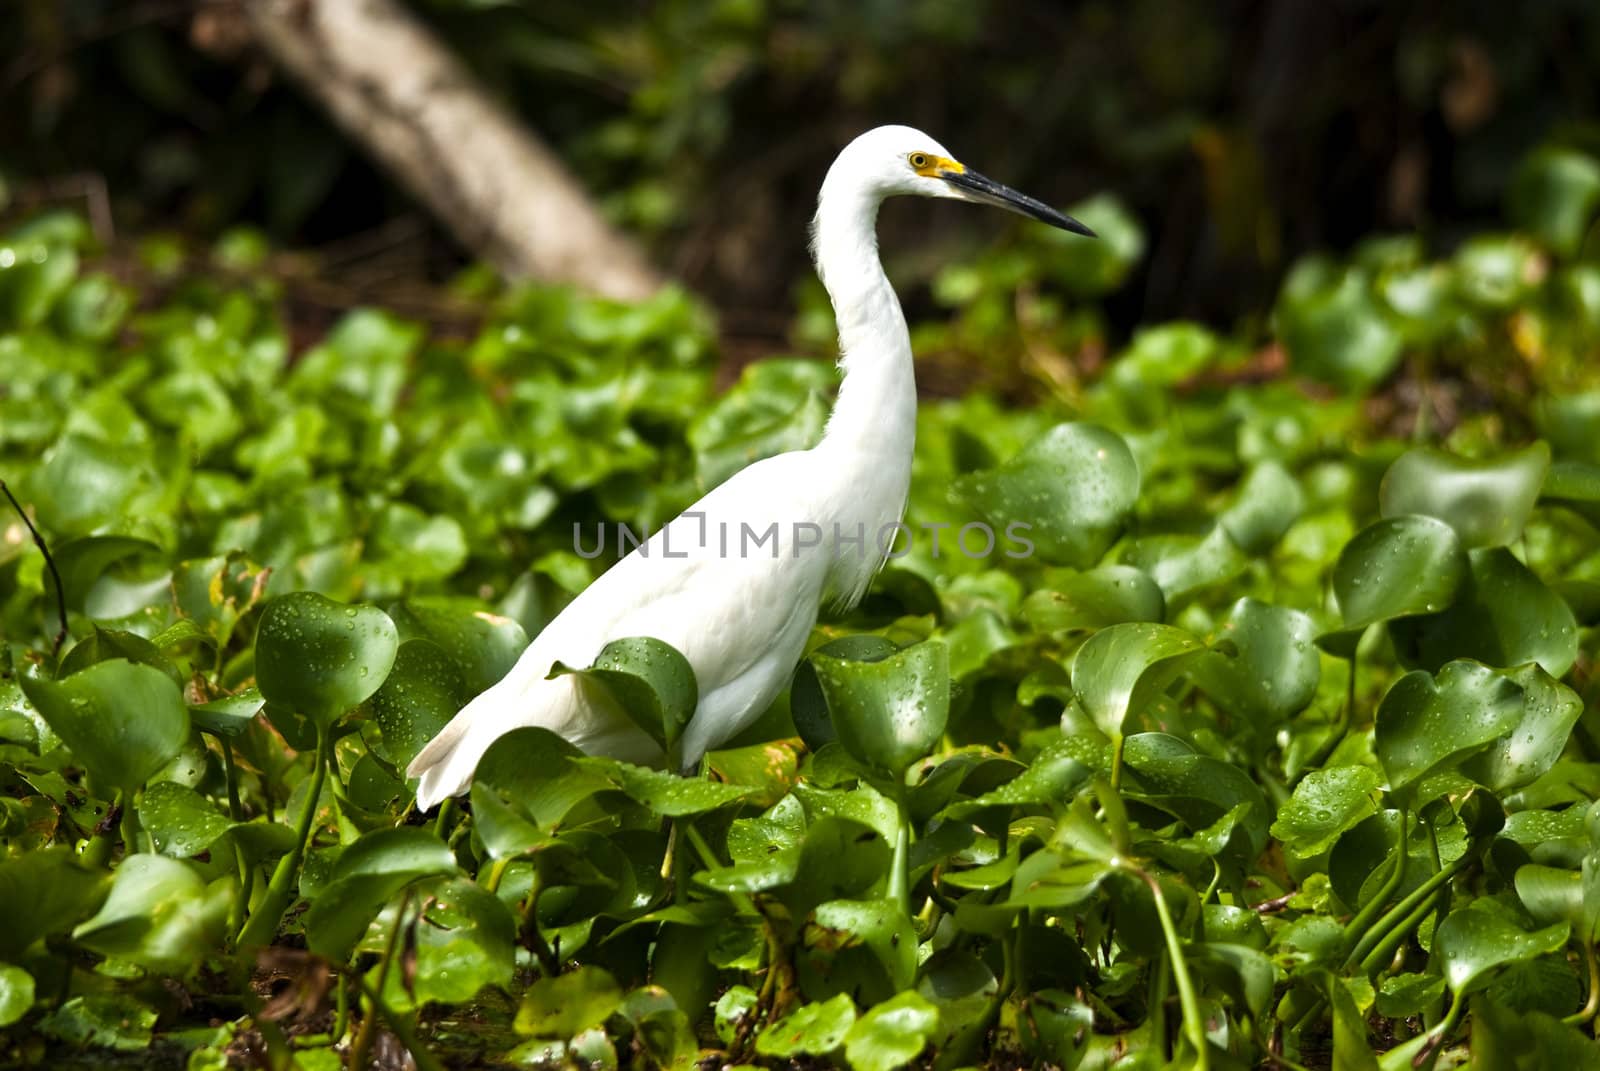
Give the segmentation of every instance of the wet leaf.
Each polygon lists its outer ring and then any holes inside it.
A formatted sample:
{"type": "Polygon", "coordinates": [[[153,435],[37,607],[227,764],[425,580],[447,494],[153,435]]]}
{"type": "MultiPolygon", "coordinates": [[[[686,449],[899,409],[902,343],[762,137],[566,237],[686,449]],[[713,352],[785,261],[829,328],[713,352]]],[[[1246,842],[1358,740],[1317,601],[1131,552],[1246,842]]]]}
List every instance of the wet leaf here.
{"type": "Polygon", "coordinates": [[[944,732],[949,710],[948,650],[943,644],[930,641],[908,647],[888,657],[873,661],[848,660],[818,653],[811,658],[836,734],[847,751],[860,762],[897,774],[932,749],[944,732]]]}
{"type": "Polygon", "coordinates": [[[58,682],[24,677],[20,683],[31,702],[80,763],[104,784],[132,793],[181,751],[189,735],[189,717],[176,684],[161,670],[119,659],[97,663],[58,682]]]}
{"type": "Polygon", "coordinates": [[[789,1058],[802,1054],[824,1056],[840,1048],[856,1019],[856,1009],[849,995],[841,993],[825,1001],[804,1004],[764,1028],[756,1039],[756,1052],[768,1057],[789,1058]]]}
{"type": "Polygon", "coordinates": [[[1536,665],[1526,665],[1502,675],[1520,685],[1523,691],[1520,718],[1512,731],[1494,741],[1482,752],[1467,759],[1461,766],[1461,772],[1496,792],[1506,792],[1527,785],[1546,773],[1553,767],[1566,747],[1571,731],[1582,713],[1583,704],[1579,696],[1536,665]]]}
{"type": "Polygon", "coordinates": [[[666,643],[649,637],[614,639],[600,651],[591,667],[577,670],[557,662],[550,676],[574,674],[602,685],[615,699],[622,711],[665,750],[672,750],[695,711],[699,699],[698,688],[693,669],[682,654],[666,643]]]}
{"type": "Polygon", "coordinates": [[[448,724],[466,701],[466,688],[458,663],[430,639],[412,639],[400,642],[392,667],[379,688],[368,700],[369,708],[381,728],[389,759],[397,769],[404,771],[424,746],[448,724]]]}
{"type": "Polygon", "coordinates": [[[1447,985],[1458,995],[1482,988],[1497,969],[1559,951],[1567,942],[1570,927],[1563,922],[1532,932],[1525,931],[1513,922],[1490,909],[1469,908],[1451,912],[1439,925],[1433,938],[1434,952],[1440,961],[1447,985]]]}
{"type": "Polygon", "coordinates": [[[35,999],[35,979],[23,968],[9,964],[0,964],[0,1027],[9,1027],[22,1019],[32,1007],[35,999]]]}
{"type": "Polygon", "coordinates": [[[1108,565],[1074,575],[1056,583],[1052,589],[1035,591],[1023,603],[1022,612],[1029,625],[1040,632],[1090,631],[1125,622],[1159,622],[1164,618],[1165,600],[1160,586],[1143,571],[1124,565],[1108,565]]]}
{"type": "Polygon", "coordinates": [[[1072,666],[1072,682],[1080,702],[1101,731],[1114,739],[1120,737],[1127,718],[1141,714],[1191,662],[1206,650],[1202,643],[1185,630],[1160,624],[1130,623],[1111,626],[1094,634],[1080,649],[1072,666]]]}
{"type": "Polygon", "coordinates": [[[1258,724],[1278,722],[1307,707],[1314,696],[1321,676],[1320,656],[1314,644],[1315,626],[1310,616],[1300,612],[1246,598],[1234,603],[1211,645],[1218,648],[1189,664],[1189,674],[1215,701],[1258,724]]]}
{"type": "Polygon", "coordinates": [[[1382,516],[1425,515],[1447,522],[1456,532],[1463,547],[1471,549],[1509,545],[1520,536],[1539,494],[1550,463],[1550,449],[1544,442],[1536,442],[1522,449],[1492,460],[1470,461],[1431,447],[1417,447],[1400,456],[1387,470],[1379,493],[1382,516]]]}
{"type": "Polygon", "coordinates": [[[1360,531],[1341,551],[1333,573],[1333,587],[1343,622],[1342,629],[1318,639],[1325,648],[1342,657],[1349,657],[1362,631],[1373,623],[1422,614],[1437,613],[1450,605],[1467,574],[1468,559],[1453,528],[1438,519],[1418,516],[1404,516],[1383,519],[1360,531]]]}
{"type": "Polygon", "coordinates": [[[306,715],[326,727],[370,697],[383,683],[395,661],[399,642],[394,623],[382,611],[370,606],[347,606],[310,591],[290,593],[271,600],[263,610],[256,638],[256,678],[266,702],[306,715]]]}
{"type": "Polygon", "coordinates": [[[907,991],[878,1005],[860,1017],[847,1033],[846,1056],[855,1071],[892,1071],[905,1065],[918,1056],[938,1027],[938,1010],[917,992],[907,991]]]}
{"type": "Polygon", "coordinates": [[[325,885],[319,890],[302,919],[309,948],[319,954],[342,960],[347,957],[383,906],[405,886],[423,877],[456,872],[455,855],[428,830],[415,827],[399,827],[368,832],[341,853],[325,885]]]}
{"type": "Polygon", "coordinates": [[[1315,856],[1329,849],[1341,835],[1377,811],[1381,795],[1381,780],[1377,772],[1366,766],[1346,765],[1311,771],[1296,785],[1290,799],[1281,806],[1270,833],[1285,843],[1293,853],[1303,858],[1315,856]]]}
{"type": "Polygon", "coordinates": [[[1023,530],[1044,559],[1082,568],[1094,566],[1118,535],[1132,511],[1139,489],[1139,467],[1121,436],[1093,424],[1067,423],[1055,427],[997,468],[964,476],[955,481],[954,492],[974,507],[996,531],[1007,531],[1014,524],[1030,526],[1023,530]]]}
{"type": "Polygon", "coordinates": [[[231,879],[222,879],[208,884],[190,864],[158,855],[141,853],[125,858],[114,875],[110,892],[97,914],[73,929],[73,938],[86,947],[106,955],[118,957],[162,973],[183,974],[197,965],[203,958],[219,948],[233,891],[231,879]]]}
{"type": "Polygon", "coordinates": [[[1480,751],[1498,738],[1515,730],[1523,710],[1523,690],[1513,681],[1473,662],[1457,661],[1444,666],[1436,678],[1422,671],[1409,672],[1392,686],[1379,705],[1376,717],[1375,752],[1387,775],[1391,791],[1402,792],[1426,776],[1480,751]]]}

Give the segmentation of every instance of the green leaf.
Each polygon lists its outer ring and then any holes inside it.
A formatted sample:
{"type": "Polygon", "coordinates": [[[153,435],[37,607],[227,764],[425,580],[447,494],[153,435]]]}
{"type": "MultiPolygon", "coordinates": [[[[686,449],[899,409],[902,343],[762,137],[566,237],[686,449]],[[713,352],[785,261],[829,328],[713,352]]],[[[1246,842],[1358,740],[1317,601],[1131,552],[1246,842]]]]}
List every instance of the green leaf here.
{"type": "Polygon", "coordinates": [[[1441,613],[1393,622],[1391,629],[1397,651],[1407,664],[1432,671],[1453,658],[1469,658],[1496,666],[1509,666],[1536,661],[1553,676],[1563,676],[1575,663],[1578,652],[1578,625],[1572,610],[1563,598],[1548,588],[1505,547],[1471,551],[1470,568],[1453,604],[1441,613]]]}
{"type": "MultiPolygon", "coordinates": [[[[113,566],[129,558],[159,554],[161,548],[148,540],[120,535],[92,535],[66,541],[52,550],[69,610],[83,612],[86,598],[95,583],[113,566]]],[[[55,586],[53,576],[46,572],[46,595],[53,595],[55,586]]]]}
{"type": "Polygon", "coordinates": [[[1189,671],[1196,683],[1222,707],[1232,710],[1259,726],[1279,722],[1309,706],[1321,677],[1320,655],[1314,645],[1315,625],[1307,614],[1244,597],[1233,605],[1212,642],[1213,650],[1190,664],[1189,671]]]}
{"type": "Polygon", "coordinates": [[[1351,269],[1334,282],[1302,291],[1293,284],[1294,276],[1281,294],[1274,312],[1279,335],[1297,372],[1353,390],[1364,390],[1387,378],[1400,359],[1403,341],[1396,324],[1373,294],[1367,273],[1351,269]]]}
{"type": "Polygon", "coordinates": [[[938,1009],[915,991],[906,991],[874,1007],[858,1019],[848,1032],[846,1043],[846,1057],[854,1071],[892,1071],[909,1063],[919,1055],[938,1027],[938,1009]]]}
{"type": "Polygon", "coordinates": [[[1333,588],[1343,620],[1342,630],[1319,638],[1320,645],[1342,657],[1350,657],[1361,632],[1372,624],[1397,618],[1439,612],[1451,603],[1468,572],[1468,559],[1453,528],[1441,520],[1418,516],[1401,516],[1377,521],[1357,534],[1342,550],[1333,571],[1333,588]]]}
{"type": "Polygon", "coordinates": [[[609,692],[623,712],[665,750],[672,750],[695,711],[698,701],[698,687],[692,667],[684,656],[670,645],[651,637],[632,637],[613,640],[604,646],[588,669],[575,669],[556,662],[549,677],[571,674],[599,683],[609,692]]]}
{"type": "Polygon", "coordinates": [[[1522,689],[1517,683],[1469,660],[1446,664],[1436,677],[1419,670],[1407,674],[1395,683],[1381,701],[1376,716],[1374,749],[1394,792],[1402,792],[1426,776],[1460,761],[1515,729],[1523,709],[1522,689]]]}
{"type": "Polygon", "coordinates": [[[189,716],[176,683],[158,669],[122,660],[101,661],[64,680],[55,682],[24,677],[19,682],[31,702],[76,758],[100,782],[125,792],[134,792],[181,751],[189,736],[189,716]]]}
{"type": "Polygon", "coordinates": [[[840,993],[825,1001],[804,1004],[764,1028],[756,1039],[756,1051],[764,1056],[787,1059],[803,1054],[825,1056],[842,1046],[857,1017],[854,1004],[849,995],[840,993]]]}
{"type": "Polygon", "coordinates": [[[816,653],[810,658],[827,703],[830,718],[841,744],[857,760],[896,775],[932,750],[944,732],[949,711],[950,691],[947,648],[940,642],[928,641],[909,646],[891,656],[874,661],[855,661],[816,653]]]}
{"type": "Polygon", "coordinates": [[[372,529],[372,553],[382,564],[404,580],[437,580],[452,575],[465,564],[469,552],[465,534],[460,524],[451,517],[443,515],[430,516],[409,503],[393,502],[385,506],[377,515],[372,529]]]}
{"type": "Polygon", "coordinates": [[[32,1007],[35,999],[35,985],[33,977],[23,968],[9,964],[0,964],[0,1028],[11,1026],[22,1019],[32,1007]]]}
{"type": "Polygon", "coordinates": [[[1281,840],[1297,857],[1308,858],[1328,850],[1343,833],[1376,812],[1381,799],[1380,776],[1368,766],[1342,765],[1308,772],[1295,787],[1291,798],[1282,805],[1270,830],[1271,835],[1281,840]]]}
{"type": "Polygon", "coordinates": [[[383,906],[404,887],[417,879],[437,874],[453,874],[457,869],[453,852],[426,829],[415,827],[382,828],[365,834],[341,853],[325,885],[319,890],[303,918],[308,947],[319,954],[341,960],[347,957],[383,906]]]}
{"type": "Polygon", "coordinates": [[[1270,550],[1305,510],[1306,500],[1298,482],[1281,463],[1269,459],[1252,467],[1238,486],[1234,501],[1217,519],[1235,544],[1247,554],[1258,555],[1270,550]]]}
{"type": "Polygon", "coordinates": [[[1491,910],[1469,907],[1451,912],[1438,926],[1433,939],[1433,952],[1440,962],[1447,985],[1458,995],[1482,988],[1498,969],[1562,950],[1568,940],[1569,926],[1563,922],[1529,933],[1507,918],[1491,910]]]}
{"type": "Polygon", "coordinates": [[[1170,812],[1198,833],[1241,804],[1245,809],[1240,826],[1249,842],[1245,854],[1252,859],[1266,847],[1270,811],[1263,793],[1246,772],[1234,765],[1196,752],[1187,742],[1165,733],[1141,733],[1127,737],[1123,762],[1134,775],[1124,787],[1124,794],[1170,812]]]}
{"type": "Polygon", "coordinates": [[[73,996],[38,1024],[41,1032],[78,1048],[90,1047],[124,1053],[144,1053],[150,1048],[153,1028],[158,1018],[158,1012],[129,994],[107,993],[73,996]]]}
{"type": "Polygon", "coordinates": [[[1514,879],[1516,892],[1523,905],[1536,922],[1547,924],[1563,922],[1571,926],[1574,937],[1587,944],[1593,944],[1600,936],[1600,860],[1590,856],[1580,871],[1534,864],[1526,864],[1517,869],[1514,879]]]}
{"type": "Polygon", "coordinates": [[[943,813],[955,818],[969,817],[991,807],[1004,806],[1049,805],[1063,808],[1071,801],[1077,790],[1093,776],[1094,770],[1079,760],[1075,743],[1059,739],[1047,745],[1016,777],[989,791],[975,797],[954,801],[943,813]]]}
{"type": "Polygon", "coordinates": [[[998,531],[1010,532],[1010,525],[1027,525],[1021,529],[1044,559],[1083,568],[1093,567],[1118,536],[1132,511],[1139,489],[1139,467],[1123,439],[1115,433],[1092,424],[1070,423],[1058,425],[999,467],[957,478],[952,489],[998,531]]]}
{"type": "Polygon", "coordinates": [[[1550,461],[1549,445],[1539,441],[1497,459],[1478,461],[1464,459],[1429,446],[1414,448],[1401,455],[1386,472],[1379,492],[1382,516],[1426,515],[1446,522],[1454,528],[1463,547],[1470,549],[1506,546],[1519,538],[1540,492],[1550,461]]]}
{"type": "Polygon", "coordinates": [[[1079,650],[1072,667],[1072,682],[1080,702],[1102,732],[1114,739],[1120,738],[1127,718],[1141,714],[1190,663],[1207,649],[1201,642],[1185,630],[1160,624],[1130,623],[1110,626],[1094,634],[1079,650]]]}
{"type": "Polygon", "coordinates": [[[1462,773],[1499,794],[1528,785],[1552,769],[1565,749],[1572,730],[1583,711],[1583,702],[1577,694],[1554,679],[1537,665],[1531,664],[1500,674],[1521,686],[1523,694],[1520,716],[1514,729],[1491,743],[1486,750],[1465,760],[1460,767],[1462,773]]]}
{"type": "MultiPolygon", "coordinates": [[[[98,527],[114,522],[144,486],[149,486],[154,480],[138,460],[138,455],[88,435],[74,433],[65,435],[49,448],[24,483],[24,491],[35,507],[42,527],[63,535],[86,535],[98,527]]],[[[80,593],[69,590],[75,599],[80,593]]]]}
{"type": "Polygon", "coordinates": [[[1544,1071],[1553,1067],[1574,1071],[1598,1071],[1600,1062],[1593,1038],[1552,1016],[1536,1011],[1515,1011],[1504,1008],[1488,994],[1473,997],[1471,1008],[1472,1032],[1471,1038],[1472,1068],[1485,1071],[1544,1071]]]}
{"type": "Polygon", "coordinates": [[[392,667],[381,685],[368,701],[370,710],[381,728],[390,761],[398,770],[405,770],[423,747],[447,725],[466,701],[466,690],[459,664],[434,642],[424,639],[412,639],[400,642],[392,667]]]}
{"type": "Polygon", "coordinates": [[[522,625],[508,617],[490,612],[478,600],[437,596],[409,598],[391,608],[391,614],[402,640],[427,639],[439,645],[456,661],[462,673],[467,694],[475,695],[487,689],[507,674],[528,645],[529,638],[522,625]]]}
{"type": "Polygon", "coordinates": [[[165,855],[180,858],[189,858],[208,850],[214,843],[237,825],[192,788],[173,782],[159,782],[149,786],[143,793],[139,805],[139,816],[142,825],[150,834],[158,851],[165,855]]]}
{"type": "Polygon", "coordinates": [[[395,661],[400,641],[394,624],[384,612],[369,606],[347,606],[310,591],[287,594],[269,601],[263,610],[257,634],[255,652],[257,684],[268,703],[308,716],[326,728],[371,696],[383,683],[395,661]]]}
{"type": "Polygon", "coordinates": [[[65,931],[99,905],[107,894],[106,875],[85,865],[65,848],[54,847],[32,851],[0,864],[0,903],[6,904],[6,925],[0,928],[0,959],[18,959],[36,940],[65,931]]]}
{"type": "Polygon", "coordinates": [[[581,966],[564,974],[539,979],[526,991],[516,1013],[514,1028],[522,1035],[567,1039],[602,1023],[622,1005],[623,994],[613,977],[605,970],[591,966],[581,966]]]}
{"type": "Polygon", "coordinates": [[[192,705],[188,708],[192,725],[196,728],[222,736],[237,737],[244,733],[264,707],[265,702],[258,689],[248,688],[238,694],[224,697],[202,704],[192,705]]]}
{"type": "MultiPolygon", "coordinates": [[[[814,752],[837,740],[838,734],[829,715],[827,702],[813,662],[807,657],[796,667],[790,690],[790,710],[796,729],[807,747],[814,752]]],[[[856,662],[876,662],[888,657],[899,649],[893,642],[875,634],[854,634],[840,637],[818,647],[811,653],[856,662]]]]}
{"type": "Polygon", "coordinates": [[[607,782],[662,817],[677,817],[707,812],[748,797],[757,790],[749,786],[733,785],[681,776],[668,772],[597,757],[585,757],[574,761],[603,777],[607,782]]]}
{"type": "Polygon", "coordinates": [[[97,914],[73,929],[73,938],[87,948],[133,962],[162,973],[183,974],[220,946],[233,891],[231,879],[221,879],[209,885],[190,864],[155,854],[136,854],[125,858],[115,873],[110,892],[97,914]]]}
{"type": "Polygon", "coordinates": [[[1124,622],[1160,622],[1165,616],[1165,599],[1160,586],[1143,571],[1126,565],[1108,565],[1074,575],[1056,583],[1051,589],[1035,591],[1024,600],[1021,609],[1024,618],[1036,632],[1092,631],[1124,622]]]}
{"type": "Polygon", "coordinates": [[[471,791],[476,830],[493,859],[512,858],[545,841],[545,832],[562,822],[573,809],[611,785],[600,770],[581,764],[583,752],[546,728],[523,727],[502,735],[488,749],[477,767],[471,791]]]}
{"type": "Polygon", "coordinates": [[[1510,213],[1514,222],[1561,256],[1573,257],[1578,254],[1600,201],[1600,164],[1591,156],[1567,148],[1549,147],[1529,155],[1518,168],[1509,196],[1510,213]]]}
{"type": "Polygon", "coordinates": [[[390,969],[385,983],[391,1007],[421,1006],[431,1002],[459,1004],[472,1000],[487,986],[509,987],[515,968],[517,924],[509,908],[493,894],[466,878],[445,878],[426,884],[418,893],[427,910],[414,926],[415,976],[409,995],[402,970],[390,969]]]}

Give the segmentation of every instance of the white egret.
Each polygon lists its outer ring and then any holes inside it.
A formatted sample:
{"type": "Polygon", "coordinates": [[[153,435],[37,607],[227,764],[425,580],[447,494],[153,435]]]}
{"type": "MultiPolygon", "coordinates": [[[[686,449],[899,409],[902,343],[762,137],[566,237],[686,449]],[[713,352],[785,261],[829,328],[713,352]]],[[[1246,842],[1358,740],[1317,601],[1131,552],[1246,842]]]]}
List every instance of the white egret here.
{"type": "Polygon", "coordinates": [[[908,325],[878,256],[875,223],[880,202],[892,195],[920,195],[996,205],[1078,234],[1093,234],[1074,219],[965,167],[932,137],[906,126],[885,126],[861,134],[840,153],[823,182],[813,226],[814,261],[837,314],[842,382],[822,440],[813,448],[762,459],[732,476],[601,576],[542,630],[506,677],[472,700],[414,759],[407,774],[421,778],[416,801],[423,810],[467,789],[480,758],[494,740],[517,727],[542,725],[589,752],[647,764],[662,761],[659,747],[598,689],[568,674],[547,680],[554,662],[587,667],[607,643],[624,637],[651,636],[681,651],[696,673],[700,701],[680,743],[685,769],[754,722],[788,682],[824,602],[845,610],[859,602],[887,555],[883,536],[901,521],[909,488],[917,402],[908,325]]]}

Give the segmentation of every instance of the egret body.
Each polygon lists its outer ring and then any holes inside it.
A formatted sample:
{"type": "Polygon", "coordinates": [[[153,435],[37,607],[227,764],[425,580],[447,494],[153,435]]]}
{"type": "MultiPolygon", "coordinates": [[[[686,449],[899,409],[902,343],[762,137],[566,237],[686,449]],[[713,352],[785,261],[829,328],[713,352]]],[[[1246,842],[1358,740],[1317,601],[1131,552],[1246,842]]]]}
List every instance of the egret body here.
{"type": "Polygon", "coordinates": [[[660,748],[596,687],[571,674],[547,679],[555,662],[586,667],[611,640],[649,635],[682,652],[696,674],[700,701],[680,741],[686,768],[751,724],[787,684],[824,603],[846,610],[860,601],[887,554],[881,534],[901,521],[909,488],[917,401],[909,336],[903,312],[878,256],[875,226],[878,206],[889,195],[921,195],[993,204],[1087,236],[1087,227],[1045,205],[969,170],[931,137],[912,128],[886,125],[863,134],[843,149],[824,179],[813,225],[813,256],[838,318],[842,381],[834,409],[817,446],[761,460],[733,475],[606,572],[547,625],[504,678],[471,701],[414,759],[407,774],[419,778],[418,806],[424,810],[466,789],[482,755],[496,738],[523,725],[548,728],[588,752],[645,764],[662,761],[660,748]]]}

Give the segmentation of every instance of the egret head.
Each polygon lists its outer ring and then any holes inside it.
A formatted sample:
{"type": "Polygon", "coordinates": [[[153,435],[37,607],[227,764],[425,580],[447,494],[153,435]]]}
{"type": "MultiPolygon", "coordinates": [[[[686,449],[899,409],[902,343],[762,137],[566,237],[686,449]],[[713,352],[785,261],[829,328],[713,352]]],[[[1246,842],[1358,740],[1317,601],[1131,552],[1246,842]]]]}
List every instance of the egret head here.
{"type": "Polygon", "coordinates": [[[910,127],[894,125],[875,128],[857,137],[839,156],[824,186],[847,179],[878,198],[897,195],[914,195],[954,199],[997,206],[1062,229],[1090,237],[1096,236],[1087,226],[1036,199],[1001,184],[969,168],[929,135],[910,127]]]}

